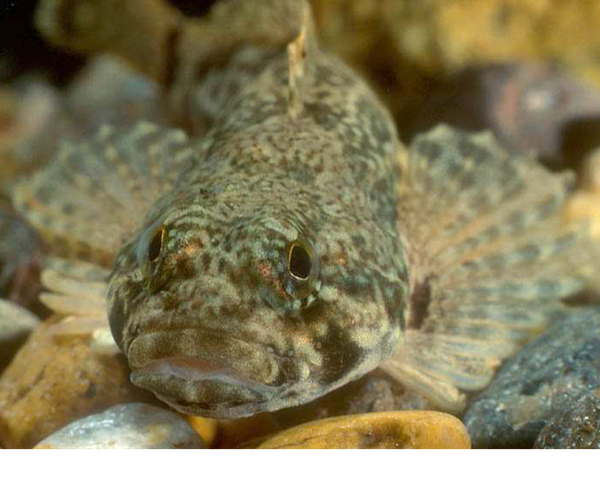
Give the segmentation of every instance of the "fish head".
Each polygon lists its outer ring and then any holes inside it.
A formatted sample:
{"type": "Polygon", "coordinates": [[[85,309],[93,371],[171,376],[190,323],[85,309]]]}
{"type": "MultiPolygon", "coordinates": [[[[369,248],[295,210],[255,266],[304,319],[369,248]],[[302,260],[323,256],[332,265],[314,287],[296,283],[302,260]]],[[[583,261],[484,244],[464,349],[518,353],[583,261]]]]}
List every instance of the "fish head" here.
{"type": "MultiPolygon", "coordinates": [[[[175,193],[158,205],[145,224],[120,251],[108,287],[108,314],[113,336],[129,360],[132,383],[155,393],[157,397],[183,412],[218,418],[240,417],[308,402],[370,371],[391,354],[400,341],[404,327],[407,277],[401,245],[395,234],[378,224],[368,208],[350,211],[348,205],[358,200],[340,198],[340,189],[306,187],[302,182],[284,177],[280,178],[207,180],[197,192],[175,193]]],[[[367,198],[358,201],[368,205],[367,198]]]]}

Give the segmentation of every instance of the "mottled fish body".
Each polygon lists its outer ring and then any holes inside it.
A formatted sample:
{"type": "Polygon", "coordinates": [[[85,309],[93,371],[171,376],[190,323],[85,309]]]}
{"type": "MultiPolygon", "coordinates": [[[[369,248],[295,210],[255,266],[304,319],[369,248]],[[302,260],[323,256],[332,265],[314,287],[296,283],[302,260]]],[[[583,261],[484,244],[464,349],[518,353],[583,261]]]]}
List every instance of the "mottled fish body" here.
{"type": "MultiPolygon", "coordinates": [[[[584,287],[586,240],[579,228],[566,226],[559,213],[569,190],[568,176],[550,174],[534,161],[505,153],[489,134],[466,134],[441,125],[416,138],[408,150],[401,143],[391,116],[363,80],[338,59],[318,49],[309,8],[305,2],[223,1],[206,20],[187,21],[163,5],[161,21],[141,23],[139,29],[157,35],[148,41],[159,59],[148,67],[126,43],[98,46],[86,39],[105,40],[102,36],[61,30],[60,2],[47,2],[42,24],[47,35],[58,43],[85,50],[113,50],[164,84],[176,123],[187,131],[142,123],[130,128],[104,127],[96,137],[77,145],[65,145],[51,163],[15,191],[14,204],[63,260],[49,260],[44,279],[49,292],[44,298],[50,307],[66,316],[56,332],[109,330],[132,367],[132,381],[181,411],[215,417],[239,417],[309,402],[379,366],[447,411],[460,412],[467,393],[484,388],[500,363],[545,326],[564,298],[584,287]]],[[[98,13],[111,1],[96,0],[98,13]]],[[[146,0],[154,9],[162,2],[146,0]]]]}

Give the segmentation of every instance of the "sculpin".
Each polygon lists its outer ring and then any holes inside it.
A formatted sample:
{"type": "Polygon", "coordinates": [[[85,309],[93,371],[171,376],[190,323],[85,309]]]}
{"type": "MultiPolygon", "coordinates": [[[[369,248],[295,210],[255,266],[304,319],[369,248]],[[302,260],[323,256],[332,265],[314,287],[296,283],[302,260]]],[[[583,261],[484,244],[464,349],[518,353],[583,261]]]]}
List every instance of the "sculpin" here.
{"type": "Polygon", "coordinates": [[[79,15],[79,3],[47,0],[38,14],[39,26],[51,41],[76,50],[117,53],[163,85],[174,128],[144,122],[128,128],[105,126],[91,140],[65,145],[41,172],[20,184],[14,196],[15,207],[42,235],[58,260],[49,259],[43,280],[49,289],[43,300],[65,317],[57,332],[109,330],[131,366],[131,380],[179,410],[212,417],[239,417],[301,404],[321,396],[379,366],[447,411],[459,412],[464,405],[466,393],[486,386],[500,362],[546,324],[561,298],[582,289],[584,236],[561,220],[560,213],[570,180],[550,173],[530,159],[508,155],[488,134],[469,135],[442,125],[416,138],[409,149],[403,146],[390,115],[359,75],[317,45],[310,10],[306,1],[220,1],[208,17],[190,21],[159,0],[120,2],[97,0],[84,2],[87,16],[79,15]],[[84,26],[77,24],[91,15],[95,22],[84,26]]]}

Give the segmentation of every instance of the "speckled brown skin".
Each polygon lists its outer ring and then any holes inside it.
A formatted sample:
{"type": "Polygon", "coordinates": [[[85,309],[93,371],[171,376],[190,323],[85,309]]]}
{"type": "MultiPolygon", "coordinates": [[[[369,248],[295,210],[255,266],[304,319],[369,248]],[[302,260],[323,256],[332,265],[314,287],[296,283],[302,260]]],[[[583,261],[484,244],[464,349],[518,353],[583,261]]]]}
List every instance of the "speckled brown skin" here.
{"type": "MultiPolygon", "coordinates": [[[[202,24],[183,29],[177,36],[189,40],[218,39],[219,63],[208,66],[201,56],[181,63],[180,76],[167,87],[172,99],[188,102],[179,118],[194,134],[210,129],[189,159],[168,167],[177,171],[168,193],[155,203],[132,238],[119,250],[108,288],[110,328],[129,359],[134,381],[181,410],[221,417],[240,416],[308,401],[372,369],[394,351],[404,326],[406,273],[401,244],[395,233],[399,143],[391,117],[360,78],[334,57],[320,52],[313,39],[311,15],[302,2],[262,2],[265,13],[280,9],[287,18],[281,34],[269,33],[273,21],[265,21],[263,41],[260,23],[234,9],[247,40],[222,43],[218,19],[226,14],[213,13],[214,35],[204,35],[202,24]],[[147,366],[162,358],[201,359],[212,365],[205,380],[192,382],[154,372],[147,366]],[[315,277],[296,279],[287,268],[287,252],[294,241],[300,241],[315,252],[315,277]],[[148,247],[155,232],[165,228],[160,258],[148,263],[148,247]],[[195,81],[186,82],[185,73],[194,73],[195,81]],[[259,41],[252,43],[252,31],[258,32],[259,41]]],[[[125,151],[157,144],[169,133],[142,124],[127,137],[101,137],[93,148],[118,163],[125,151]]],[[[115,245],[104,237],[83,253],[105,264],[115,245]]],[[[231,2],[230,12],[237,6],[260,2],[231,2]]],[[[141,162],[124,156],[124,163],[141,162]]],[[[67,152],[59,164],[69,162],[67,152]]]]}
{"type": "MultiPolygon", "coordinates": [[[[216,120],[193,164],[184,170],[170,192],[151,213],[142,232],[120,250],[109,288],[111,328],[134,368],[133,380],[183,410],[202,410],[214,415],[241,415],[307,401],[375,367],[382,358],[391,354],[404,326],[406,274],[400,241],[395,235],[395,186],[399,173],[395,132],[392,122],[365,85],[335,59],[316,54],[299,116],[290,116],[287,90],[288,58],[286,52],[272,56],[256,80],[233,95],[221,117],[216,120]],[[251,381],[234,384],[213,380],[191,384],[144,373],[145,364],[164,357],[194,357],[224,365],[226,370],[251,381]],[[292,277],[286,263],[286,248],[299,239],[315,249],[321,272],[306,282],[292,277]],[[138,272],[147,257],[149,241],[160,226],[166,228],[161,256],[149,265],[145,277],[138,272]]],[[[248,56],[263,61],[265,54],[244,52],[232,64],[244,64],[248,56]]]]}
{"type": "MultiPolygon", "coordinates": [[[[71,256],[113,267],[107,288],[108,318],[113,336],[129,360],[133,381],[181,411],[216,417],[238,417],[305,403],[379,366],[447,410],[461,411],[467,392],[486,386],[499,362],[548,321],[560,298],[579,289],[576,231],[562,226],[557,213],[567,193],[567,183],[530,161],[510,157],[487,135],[469,136],[442,126],[417,139],[408,151],[399,143],[393,120],[361,78],[333,56],[321,52],[315,42],[309,7],[304,1],[231,0],[220,3],[208,19],[188,22],[166,7],[160,20],[147,15],[162,2],[135,0],[143,15],[129,7],[118,20],[140,26],[137,38],[127,30],[116,42],[102,30],[115,34],[106,13],[124,4],[108,0],[81,1],[83,14],[68,1],[44,1],[39,22],[50,39],[72,48],[115,51],[164,84],[175,122],[199,139],[189,139],[184,132],[143,123],[126,130],[104,128],[96,138],[76,147],[66,145],[44,172],[23,184],[14,197],[16,207],[51,241],[63,241],[71,256]],[[138,52],[143,41],[159,56],[148,66],[138,52]],[[80,19],[94,19],[94,29],[76,29],[80,19]]],[[[46,280],[62,313],[77,308],[77,285],[54,277],[46,280]]]]}

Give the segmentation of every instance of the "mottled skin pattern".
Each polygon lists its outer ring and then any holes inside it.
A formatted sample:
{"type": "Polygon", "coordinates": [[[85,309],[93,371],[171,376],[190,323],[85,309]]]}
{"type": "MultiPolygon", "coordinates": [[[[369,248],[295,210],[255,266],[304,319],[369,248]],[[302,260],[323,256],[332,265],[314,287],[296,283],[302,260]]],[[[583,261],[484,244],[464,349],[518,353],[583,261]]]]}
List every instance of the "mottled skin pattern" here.
{"type": "Polygon", "coordinates": [[[532,160],[510,156],[487,134],[469,135],[441,125],[417,138],[408,150],[399,142],[392,118],[357,74],[317,47],[307,2],[290,0],[222,0],[207,19],[188,21],[160,0],[131,0],[126,10],[118,0],[44,0],[38,22],[48,38],[71,49],[117,53],[163,85],[173,122],[190,134],[145,123],[126,129],[105,127],[91,140],[63,148],[43,171],[20,186],[13,197],[14,206],[35,226],[55,253],[72,258],[42,276],[50,292],[44,302],[67,318],[57,330],[107,329],[105,305],[112,334],[129,361],[133,381],[181,411],[215,417],[238,417],[300,404],[320,396],[378,366],[446,411],[461,412],[468,393],[484,388],[500,363],[545,326],[561,306],[559,299],[582,289],[581,274],[589,269],[580,229],[564,225],[559,213],[568,193],[569,179],[551,175],[532,160]],[[113,269],[111,275],[77,264],[72,257],[113,269]]]}
{"type": "Polygon", "coordinates": [[[288,95],[288,57],[285,51],[274,55],[247,49],[234,55],[224,74],[236,72],[250,61],[266,61],[217,115],[195,164],[182,173],[171,192],[153,209],[144,226],[119,253],[109,287],[111,327],[134,370],[133,380],[183,410],[230,416],[275,409],[308,401],[370,370],[392,353],[402,334],[405,310],[406,270],[400,240],[396,232],[396,183],[399,175],[396,131],[388,114],[360,79],[333,57],[316,53],[306,80],[302,112],[290,117],[288,95]],[[147,373],[141,368],[152,360],[166,357],[194,357],[221,364],[229,375],[194,383],[147,373]],[[320,269],[311,282],[304,282],[291,275],[286,259],[289,246],[299,240],[313,247],[320,269]],[[148,252],[149,236],[161,227],[166,228],[161,256],[140,273],[148,252]]]}

